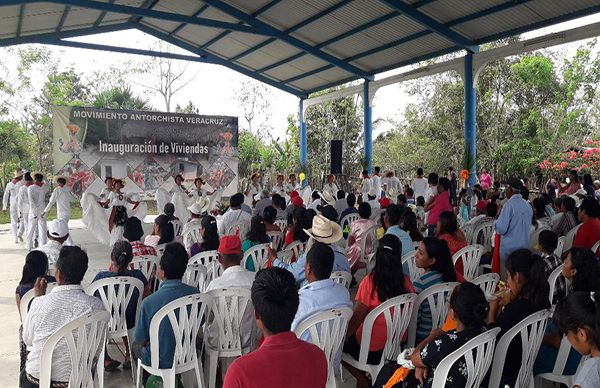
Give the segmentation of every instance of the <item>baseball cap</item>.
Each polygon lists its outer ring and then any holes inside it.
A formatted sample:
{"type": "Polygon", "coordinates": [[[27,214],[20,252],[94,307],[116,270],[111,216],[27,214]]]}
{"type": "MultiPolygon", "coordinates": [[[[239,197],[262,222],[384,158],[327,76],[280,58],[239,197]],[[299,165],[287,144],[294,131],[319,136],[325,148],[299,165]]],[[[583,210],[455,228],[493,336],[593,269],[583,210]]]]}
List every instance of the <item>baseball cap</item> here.
{"type": "Polygon", "coordinates": [[[218,252],[222,254],[242,254],[241,242],[240,238],[236,235],[229,235],[227,236],[223,236],[220,240],[218,252]]]}
{"type": "Polygon", "coordinates": [[[384,209],[391,205],[391,200],[389,198],[385,197],[381,199],[380,198],[379,204],[380,202],[380,207],[384,209]]]}
{"type": "Polygon", "coordinates": [[[56,238],[62,238],[66,237],[69,233],[68,226],[66,222],[62,220],[55,220],[49,224],[48,233],[51,237],[56,238]]]}
{"type": "Polygon", "coordinates": [[[290,198],[294,198],[299,196],[299,193],[295,190],[290,193],[290,198]]]}
{"type": "Polygon", "coordinates": [[[291,203],[296,207],[301,207],[303,204],[303,199],[301,197],[297,196],[291,198],[291,203]]]}

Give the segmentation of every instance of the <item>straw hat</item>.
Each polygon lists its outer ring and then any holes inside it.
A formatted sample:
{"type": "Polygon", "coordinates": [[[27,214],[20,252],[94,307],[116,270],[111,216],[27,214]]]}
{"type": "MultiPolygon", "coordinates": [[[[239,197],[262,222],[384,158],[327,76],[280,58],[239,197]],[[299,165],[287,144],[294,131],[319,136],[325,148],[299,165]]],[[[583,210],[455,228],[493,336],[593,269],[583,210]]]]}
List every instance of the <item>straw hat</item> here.
{"type": "Polygon", "coordinates": [[[337,242],[342,238],[343,234],[342,229],[340,225],[334,222],[329,220],[322,215],[318,215],[313,218],[312,229],[304,229],[305,233],[317,241],[327,244],[331,244],[337,242]]]}
{"type": "Polygon", "coordinates": [[[39,171],[34,171],[30,173],[31,177],[35,179],[36,174],[37,175],[41,175],[44,179],[45,178],[45,174],[43,172],[39,171]]]}
{"type": "Polygon", "coordinates": [[[335,199],[332,195],[332,194],[326,191],[325,192],[319,193],[319,194],[321,198],[326,204],[334,206],[336,201],[335,199]]]}
{"type": "Polygon", "coordinates": [[[201,197],[190,206],[188,208],[189,211],[194,214],[199,215],[208,211],[209,203],[210,205],[210,200],[206,197],[201,197]]]}
{"type": "Polygon", "coordinates": [[[55,176],[54,176],[53,180],[55,183],[59,180],[57,179],[61,179],[61,178],[65,180],[67,180],[67,178],[63,175],[57,175],[55,176]]]}
{"type": "Polygon", "coordinates": [[[16,170],[14,173],[13,179],[17,179],[22,177],[23,175],[23,171],[21,170],[16,170]]]}

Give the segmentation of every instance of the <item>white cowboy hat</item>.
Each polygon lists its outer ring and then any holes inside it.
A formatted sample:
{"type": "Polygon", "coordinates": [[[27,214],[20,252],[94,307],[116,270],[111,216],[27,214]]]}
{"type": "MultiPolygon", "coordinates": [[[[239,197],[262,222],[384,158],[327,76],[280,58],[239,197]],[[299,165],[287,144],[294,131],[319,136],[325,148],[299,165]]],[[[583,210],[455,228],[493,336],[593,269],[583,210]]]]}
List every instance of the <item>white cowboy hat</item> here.
{"type": "Polygon", "coordinates": [[[338,241],[342,238],[343,234],[342,229],[340,225],[328,219],[321,215],[318,215],[313,218],[312,229],[303,229],[307,234],[315,240],[326,244],[330,244],[334,243],[338,241]]]}
{"type": "Polygon", "coordinates": [[[67,224],[64,220],[58,219],[50,223],[49,227],[48,228],[48,233],[51,237],[56,238],[62,238],[66,237],[69,233],[68,225],[67,224]]]}
{"type": "Polygon", "coordinates": [[[24,173],[23,170],[16,170],[14,174],[13,179],[15,179],[23,177],[24,173]]]}
{"type": "Polygon", "coordinates": [[[199,215],[205,212],[207,212],[209,207],[210,201],[208,198],[204,197],[200,197],[197,201],[195,201],[192,205],[188,207],[188,209],[191,213],[199,215]]]}
{"type": "Polygon", "coordinates": [[[327,204],[332,206],[334,205],[336,201],[332,194],[326,191],[318,194],[320,195],[320,196],[323,201],[327,204]]]}

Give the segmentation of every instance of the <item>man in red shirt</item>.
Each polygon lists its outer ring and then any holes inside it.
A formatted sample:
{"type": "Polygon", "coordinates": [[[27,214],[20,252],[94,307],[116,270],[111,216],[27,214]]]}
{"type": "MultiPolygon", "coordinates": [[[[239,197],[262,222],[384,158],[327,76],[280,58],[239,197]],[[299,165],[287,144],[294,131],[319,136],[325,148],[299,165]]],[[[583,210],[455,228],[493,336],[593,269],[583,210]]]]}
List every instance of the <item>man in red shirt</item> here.
{"type": "Polygon", "coordinates": [[[317,346],[298,339],[290,329],[299,305],[299,297],[295,279],[289,271],[275,266],[258,272],[251,290],[252,301],[255,309],[255,317],[264,337],[264,342],[258,350],[241,357],[234,361],[227,371],[224,382],[223,388],[278,388],[282,387],[291,388],[320,388],[326,386],[328,365],[324,354],[317,346]]]}

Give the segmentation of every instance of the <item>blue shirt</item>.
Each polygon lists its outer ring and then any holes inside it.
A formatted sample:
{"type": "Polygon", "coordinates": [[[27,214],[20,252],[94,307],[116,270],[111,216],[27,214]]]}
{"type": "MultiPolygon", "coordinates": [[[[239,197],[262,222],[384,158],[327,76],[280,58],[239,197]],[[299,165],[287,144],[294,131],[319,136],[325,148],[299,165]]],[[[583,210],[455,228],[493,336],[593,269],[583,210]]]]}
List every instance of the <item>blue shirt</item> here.
{"type": "MultiPolygon", "coordinates": [[[[151,356],[149,339],[150,335],[149,331],[151,320],[158,311],[167,304],[179,298],[200,292],[197,288],[185,284],[179,279],[170,279],[163,282],[158,291],[145,298],[142,303],[140,315],[136,327],[134,339],[135,342],[141,342],[148,341],[142,350],[141,358],[144,365],[151,365],[151,356]]],[[[169,319],[164,318],[159,327],[159,368],[164,369],[172,368],[175,348],[175,340],[169,319]]]]}
{"type": "MultiPolygon", "coordinates": [[[[281,268],[285,268],[293,274],[299,287],[301,287],[307,284],[305,277],[304,269],[306,262],[306,252],[300,256],[296,262],[288,264],[276,258],[273,262],[273,265],[281,268]]],[[[343,271],[350,272],[350,266],[346,255],[339,251],[332,243],[328,245],[334,250],[334,265],[332,271],[343,271]]]]}
{"type": "Polygon", "coordinates": [[[335,308],[345,307],[352,308],[352,304],[349,293],[345,286],[336,282],[331,279],[324,279],[307,284],[299,290],[299,304],[297,312],[291,326],[292,332],[303,321],[307,318],[319,312],[335,308]]]}
{"type": "Polygon", "coordinates": [[[413,242],[408,233],[396,225],[395,225],[388,228],[385,234],[390,234],[396,236],[400,240],[402,247],[402,256],[415,250],[414,249],[413,242]]]}
{"type": "Polygon", "coordinates": [[[520,194],[514,194],[505,204],[502,208],[500,215],[495,222],[495,231],[501,236],[500,245],[500,256],[502,260],[506,260],[511,253],[519,249],[525,248],[529,248],[529,234],[532,223],[533,211],[528,202],[524,200],[520,194]]]}

